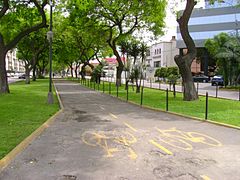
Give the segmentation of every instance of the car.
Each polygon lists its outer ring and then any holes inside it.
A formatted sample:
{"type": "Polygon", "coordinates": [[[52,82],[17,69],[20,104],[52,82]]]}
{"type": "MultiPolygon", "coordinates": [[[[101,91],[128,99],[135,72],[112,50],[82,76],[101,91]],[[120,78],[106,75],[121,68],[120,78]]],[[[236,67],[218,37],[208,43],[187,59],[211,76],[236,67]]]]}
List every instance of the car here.
{"type": "Polygon", "coordinates": [[[25,79],[27,77],[25,76],[27,75],[23,74],[17,77],[20,79],[25,79]]]}
{"type": "Polygon", "coordinates": [[[222,86],[224,85],[224,79],[222,75],[217,75],[213,77],[211,83],[213,87],[215,85],[222,86]]]}
{"type": "Polygon", "coordinates": [[[193,76],[193,81],[196,82],[203,82],[206,83],[204,82],[209,82],[209,77],[205,75],[201,74],[193,76]]]}

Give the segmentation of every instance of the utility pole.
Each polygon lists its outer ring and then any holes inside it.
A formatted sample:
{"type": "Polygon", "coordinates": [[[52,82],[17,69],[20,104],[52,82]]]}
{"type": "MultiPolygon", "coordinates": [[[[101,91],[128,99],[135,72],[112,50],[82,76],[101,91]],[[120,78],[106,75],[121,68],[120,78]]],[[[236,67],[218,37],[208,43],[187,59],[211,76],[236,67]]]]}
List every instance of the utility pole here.
{"type": "Polygon", "coordinates": [[[54,103],[52,89],[52,42],[53,38],[52,25],[52,11],[53,7],[52,0],[49,1],[50,5],[49,3],[50,7],[50,29],[47,33],[47,37],[49,41],[49,63],[50,67],[49,74],[49,85],[48,100],[48,104],[52,104],[54,103]]]}

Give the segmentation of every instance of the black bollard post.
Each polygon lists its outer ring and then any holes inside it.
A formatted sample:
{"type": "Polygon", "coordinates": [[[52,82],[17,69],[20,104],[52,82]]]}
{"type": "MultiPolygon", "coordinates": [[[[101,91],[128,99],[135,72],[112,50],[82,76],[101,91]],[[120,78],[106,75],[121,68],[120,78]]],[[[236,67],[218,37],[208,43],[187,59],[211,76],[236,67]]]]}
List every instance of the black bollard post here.
{"type": "Polygon", "coordinates": [[[111,94],[111,82],[109,82],[109,94],[111,94]]]}
{"type": "Polygon", "coordinates": [[[100,84],[99,86],[100,83],[98,81],[98,90],[99,92],[99,88],[100,84]]]}
{"type": "Polygon", "coordinates": [[[208,92],[206,92],[206,105],[205,109],[206,107],[205,112],[205,120],[207,120],[208,116],[208,92]]]}
{"type": "Polygon", "coordinates": [[[239,102],[240,100],[240,85],[239,87],[239,102]]]}
{"type": "Polygon", "coordinates": [[[129,85],[127,83],[127,102],[129,98],[129,85]]]}
{"type": "Polygon", "coordinates": [[[103,94],[105,92],[105,88],[104,81],[103,82],[103,94]]]}
{"type": "Polygon", "coordinates": [[[119,94],[118,90],[119,92],[119,86],[117,84],[117,98],[119,94]]]}
{"type": "Polygon", "coordinates": [[[94,81],[94,90],[96,90],[96,86],[95,88],[96,84],[95,79],[94,81]]]}
{"type": "Polygon", "coordinates": [[[142,107],[143,103],[143,98],[144,86],[142,86],[141,91],[141,102],[140,104],[142,107]]]}
{"type": "Polygon", "coordinates": [[[168,87],[166,90],[166,111],[168,111],[169,107],[167,106],[169,106],[168,102],[169,104],[168,99],[168,87]]]}
{"type": "Polygon", "coordinates": [[[198,81],[197,84],[197,95],[198,95],[199,83],[198,81]]]}

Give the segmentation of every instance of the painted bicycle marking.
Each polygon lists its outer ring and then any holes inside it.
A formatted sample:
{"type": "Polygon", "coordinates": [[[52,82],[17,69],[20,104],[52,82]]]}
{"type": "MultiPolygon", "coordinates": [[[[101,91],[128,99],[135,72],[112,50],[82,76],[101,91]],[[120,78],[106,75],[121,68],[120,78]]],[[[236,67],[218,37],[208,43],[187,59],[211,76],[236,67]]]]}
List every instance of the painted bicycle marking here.
{"type": "Polygon", "coordinates": [[[187,132],[179,130],[174,127],[173,128],[167,129],[165,130],[157,128],[155,129],[158,131],[159,135],[160,138],[157,139],[173,147],[184,150],[188,150],[189,151],[193,149],[193,147],[190,143],[201,143],[209,146],[218,147],[222,146],[222,143],[215,139],[207,135],[201,133],[195,132],[187,132]]]}
{"type": "MultiPolygon", "coordinates": [[[[197,143],[206,145],[214,147],[221,147],[222,143],[214,138],[202,133],[196,132],[189,132],[180,130],[174,127],[167,129],[161,129],[155,128],[158,133],[153,139],[149,139],[148,142],[152,145],[156,147],[168,155],[172,155],[174,154],[171,149],[171,147],[178,149],[189,151],[193,150],[193,144],[197,143]]],[[[118,152],[122,152],[127,149],[129,158],[135,160],[138,156],[132,147],[133,144],[137,143],[137,138],[131,133],[127,131],[122,131],[117,136],[116,132],[109,133],[109,132],[100,131],[96,132],[87,131],[82,134],[82,141],[87,145],[94,147],[99,147],[104,150],[106,154],[103,156],[110,157],[114,157],[114,154],[118,152]],[[116,145],[121,145],[120,147],[116,145]],[[118,147],[111,147],[116,146],[118,147]]],[[[128,123],[124,122],[125,126],[126,126],[133,132],[138,133],[137,129],[128,123]]]]}
{"type": "Polygon", "coordinates": [[[123,134],[118,136],[113,134],[107,135],[106,134],[106,133],[102,131],[98,132],[87,132],[87,131],[82,134],[82,141],[86,144],[93,147],[97,147],[98,146],[102,148],[106,153],[105,157],[113,157],[114,155],[114,153],[122,151],[118,148],[114,147],[110,147],[108,144],[119,144],[123,146],[128,149],[128,157],[133,160],[137,158],[137,154],[133,149],[131,146],[133,144],[137,142],[137,140],[130,132],[124,131],[123,134]]]}

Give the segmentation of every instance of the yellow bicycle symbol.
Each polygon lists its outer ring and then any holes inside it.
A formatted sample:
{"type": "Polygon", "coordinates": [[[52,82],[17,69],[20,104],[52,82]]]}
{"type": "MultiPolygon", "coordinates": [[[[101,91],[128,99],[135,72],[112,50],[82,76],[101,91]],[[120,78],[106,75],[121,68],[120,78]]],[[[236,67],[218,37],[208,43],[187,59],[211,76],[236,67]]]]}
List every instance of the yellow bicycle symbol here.
{"type": "Polygon", "coordinates": [[[159,140],[169,145],[180,149],[187,150],[191,150],[193,149],[191,144],[186,141],[189,141],[195,143],[200,143],[205,144],[210,146],[219,147],[223,145],[217,140],[207,135],[196,132],[186,132],[179,130],[175,128],[171,128],[166,130],[162,130],[158,128],[156,128],[159,133],[160,137],[160,139],[159,140]]]}
{"type": "Polygon", "coordinates": [[[82,141],[86,144],[93,147],[97,147],[98,146],[102,148],[106,153],[106,157],[113,157],[113,153],[120,151],[118,148],[110,148],[108,144],[109,142],[116,143],[123,145],[128,148],[129,152],[129,155],[128,155],[131,159],[135,159],[137,158],[137,154],[134,151],[130,146],[138,141],[137,140],[131,133],[127,132],[123,132],[124,135],[116,136],[107,136],[103,131],[97,132],[89,132],[87,131],[82,134],[82,141]]]}

